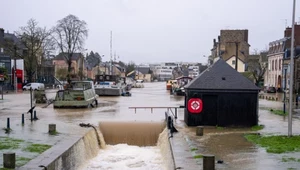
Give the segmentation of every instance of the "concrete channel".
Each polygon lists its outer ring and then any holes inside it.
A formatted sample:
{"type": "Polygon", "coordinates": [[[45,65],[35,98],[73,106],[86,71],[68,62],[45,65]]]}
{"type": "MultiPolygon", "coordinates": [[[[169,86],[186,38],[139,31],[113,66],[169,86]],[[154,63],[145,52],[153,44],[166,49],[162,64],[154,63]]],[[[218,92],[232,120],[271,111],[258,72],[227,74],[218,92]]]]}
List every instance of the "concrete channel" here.
{"type": "Polygon", "coordinates": [[[165,162],[165,169],[170,170],[177,169],[194,170],[200,168],[192,157],[189,147],[186,142],[182,133],[178,132],[172,132],[166,125],[167,122],[141,122],[143,123],[135,122],[102,122],[94,129],[89,126],[86,128],[90,129],[82,136],[70,136],[66,139],[58,143],[37,157],[18,169],[21,170],[39,170],[43,169],[52,170],[62,170],[81,169],[82,165],[97,155],[98,151],[108,144],[112,145],[120,143],[126,143],[130,145],[145,146],[151,146],[156,145],[159,147],[165,162]]]}

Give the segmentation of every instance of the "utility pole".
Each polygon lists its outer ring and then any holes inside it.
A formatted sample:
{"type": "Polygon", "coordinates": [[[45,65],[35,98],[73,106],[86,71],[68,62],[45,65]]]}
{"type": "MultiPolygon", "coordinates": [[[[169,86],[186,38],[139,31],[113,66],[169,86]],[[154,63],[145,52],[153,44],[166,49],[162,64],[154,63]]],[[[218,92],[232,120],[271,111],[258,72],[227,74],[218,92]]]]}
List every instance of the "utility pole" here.
{"type": "Polygon", "coordinates": [[[17,92],[17,67],[16,63],[18,62],[16,62],[17,54],[17,48],[15,44],[14,47],[14,84],[16,94],[17,92]]]}
{"type": "Polygon", "coordinates": [[[112,71],[113,67],[112,66],[112,30],[110,33],[110,75],[112,75],[112,71]]]}
{"type": "Polygon", "coordinates": [[[288,136],[291,137],[292,135],[292,120],[293,102],[293,83],[294,65],[294,47],[295,29],[295,10],[296,0],[293,0],[293,4],[292,21],[292,27],[291,44],[291,48],[290,65],[290,75],[289,98],[289,108],[288,125],[288,136]]]}
{"type": "Polygon", "coordinates": [[[237,72],[238,70],[238,42],[235,42],[236,48],[236,54],[235,59],[236,63],[235,61],[235,68],[237,72]]]}
{"type": "Polygon", "coordinates": [[[236,42],[226,42],[229,43],[234,43],[236,47],[235,61],[235,70],[238,71],[238,58],[239,44],[241,42],[234,41],[236,42]]]}

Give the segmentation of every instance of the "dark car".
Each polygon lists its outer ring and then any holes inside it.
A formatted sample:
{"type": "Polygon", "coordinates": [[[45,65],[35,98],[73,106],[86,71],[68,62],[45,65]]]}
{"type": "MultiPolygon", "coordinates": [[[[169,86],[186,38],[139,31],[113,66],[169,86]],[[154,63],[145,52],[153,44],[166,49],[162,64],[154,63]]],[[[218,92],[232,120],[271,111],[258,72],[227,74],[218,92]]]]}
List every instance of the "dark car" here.
{"type": "Polygon", "coordinates": [[[276,88],[274,87],[266,87],[264,90],[265,93],[276,93],[276,88]]]}

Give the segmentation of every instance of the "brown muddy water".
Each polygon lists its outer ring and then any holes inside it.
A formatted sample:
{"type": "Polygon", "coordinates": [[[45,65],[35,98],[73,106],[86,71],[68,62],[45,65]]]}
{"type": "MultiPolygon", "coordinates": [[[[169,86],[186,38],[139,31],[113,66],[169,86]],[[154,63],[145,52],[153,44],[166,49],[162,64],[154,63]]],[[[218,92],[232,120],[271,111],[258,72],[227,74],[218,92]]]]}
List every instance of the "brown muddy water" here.
{"type": "Polygon", "coordinates": [[[99,125],[101,131],[105,140],[105,143],[110,145],[114,145],[118,144],[125,143],[129,145],[144,146],[155,146],[159,137],[159,135],[163,130],[166,126],[164,122],[153,122],[155,123],[147,122],[100,122],[99,125]]]}
{"type": "MultiPolygon", "coordinates": [[[[15,94],[8,94],[4,95],[4,100],[0,102],[0,124],[1,128],[6,127],[6,118],[10,116],[12,132],[6,135],[1,129],[0,136],[6,136],[15,138],[19,138],[30,141],[55,145],[57,141],[62,140],[70,135],[79,134],[84,134],[87,130],[79,126],[79,123],[89,123],[96,125],[103,124],[104,138],[113,144],[117,141],[124,138],[126,131],[132,131],[137,130],[130,127],[133,123],[142,124],[145,122],[162,123],[165,118],[164,109],[157,109],[152,112],[148,109],[142,109],[135,111],[128,108],[139,106],[169,106],[171,107],[183,105],[183,97],[170,95],[165,86],[165,82],[158,82],[154,83],[145,83],[145,88],[132,89],[132,97],[98,97],[99,106],[97,108],[79,109],[53,109],[53,105],[50,105],[46,108],[41,108],[45,105],[37,105],[36,109],[39,120],[31,122],[29,114],[25,114],[25,125],[21,126],[21,114],[27,112],[30,107],[29,92],[22,92],[15,94]],[[56,123],[59,135],[52,137],[47,134],[49,123],[56,123]],[[106,130],[117,135],[119,139],[114,136],[109,136],[106,130]]],[[[295,161],[283,162],[282,158],[291,158],[300,159],[300,153],[271,154],[266,152],[264,148],[261,148],[250,143],[243,137],[245,133],[249,133],[250,129],[238,129],[209,127],[204,130],[204,136],[200,137],[195,136],[195,127],[186,127],[183,122],[184,114],[182,109],[178,109],[178,118],[175,123],[178,130],[184,133],[185,138],[191,149],[198,148],[194,151],[191,151],[191,155],[204,154],[212,154],[216,156],[216,160],[223,160],[224,163],[215,165],[217,169],[278,169],[300,169],[300,162],[295,161]]],[[[260,100],[259,119],[259,123],[266,127],[258,133],[266,135],[287,135],[287,117],[271,114],[269,108],[282,109],[284,103],[264,100],[260,100]]],[[[300,128],[299,113],[295,112],[293,116],[293,135],[300,135],[300,128]]],[[[47,90],[47,98],[54,98],[55,90],[47,90]]],[[[135,136],[141,136],[142,128],[135,136]]],[[[157,130],[161,130],[161,126],[156,126],[157,130]]],[[[197,163],[202,164],[202,160],[200,158],[197,163]]],[[[151,127],[145,126],[146,129],[151,127]]],[[[145,136],[150,135],[146,133],[145,136]]]]}

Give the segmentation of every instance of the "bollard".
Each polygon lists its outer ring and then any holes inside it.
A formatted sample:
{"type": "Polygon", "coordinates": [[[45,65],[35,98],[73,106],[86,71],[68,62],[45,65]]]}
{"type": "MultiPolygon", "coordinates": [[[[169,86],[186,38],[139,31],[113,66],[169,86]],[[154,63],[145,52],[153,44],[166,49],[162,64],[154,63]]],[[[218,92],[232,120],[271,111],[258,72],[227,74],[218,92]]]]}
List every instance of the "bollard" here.
{"type": "Polygon", "coordinates": [[[10,118],[7,118],[7,128],[9,131],[10,127],[10,118]]]}
{"type": "Polygon", "coordinates": [[[56,132],[56,124],[49,124],[49,129],[48,133],[53,134],[56,132]]]}
{"type": "Polygon", "coordinates": [[[14,169],[15,167],[16,158],[15,153],[11,153],[12,152],[8,153],[3,153],[3,167],[6,168],[10,169],[14,169]]]}
{"type": "Polygon", "coordinates": [[[203,170],[214,170],[215,168],[215,156],[213,155],[203,155],[203,170]]]}
{"type": "Polygon", "coordinates": [[[201,126],[197,126],[196,129],[196,136],[203,136],[203,127],[201,126]]]}
{"type": "Polygon", "coordinates": [[[31,118],[30,119],[32,123],[33,120],[33,113],[31,111],[30,114],[31,118]]]}
{"type": "Polygon", "coordinates": [[[36,115],[36,110],[34,110],[34,120],[38,120],[37,116],[36,115]]]}
{"type": "Polygon", "coordinates": [[[32,88],[30,86],[30,105],[31,109],[33,105],[32,102],[32,88]]]}
{"type": "Polygon", "coordinates": [[[24,125],[25,119],[24,118],[24,114],[22,114],[22,125],[24,125]]]}

